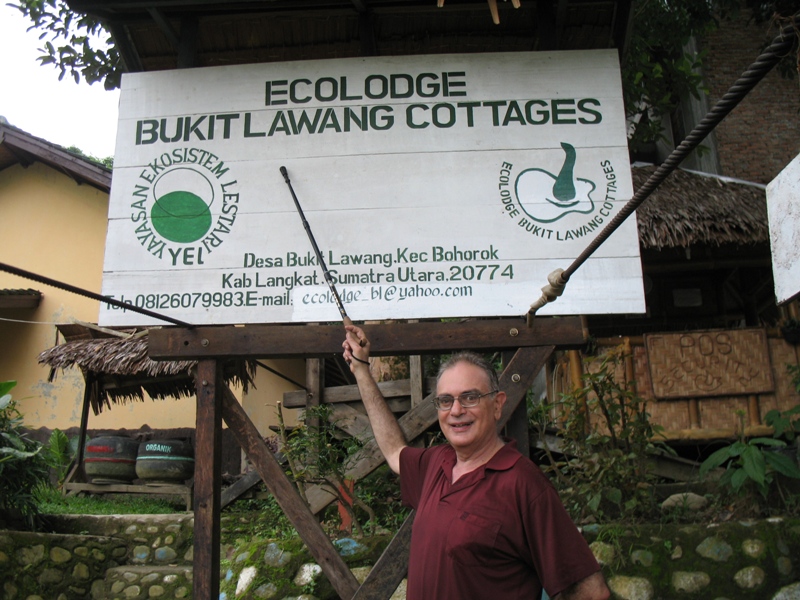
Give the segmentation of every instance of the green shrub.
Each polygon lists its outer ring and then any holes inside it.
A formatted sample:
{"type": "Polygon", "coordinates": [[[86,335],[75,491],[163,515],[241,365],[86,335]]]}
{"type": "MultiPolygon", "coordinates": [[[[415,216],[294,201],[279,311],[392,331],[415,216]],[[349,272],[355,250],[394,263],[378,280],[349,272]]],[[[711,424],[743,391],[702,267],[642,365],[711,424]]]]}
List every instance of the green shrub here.
{"type": "MultiPolygon", "coordinates": [[[[744,436],[744,411],[736,411],[741,422],[739,440],[716,451],[707,458],[701,465],[699,473],[702,478],[711,470],[723,466],[727,469],[718,482],[722,489],[738,495],[745,495],[756,490],[766,499],[778,473],[790,478],[800,479],[800,468],[790,457],[775,450],[787,447],[785,442],[779,439],[758,437],[747,440],[744,436]]],[[[791,434],[793,440],[794,430],[785,431],[776,429],[774,436],[791,434]]]]}
{"type": "MultiPolygon", "coordinates": [[[[563,460],[556,460],[551,452],[547,451],[549,463],[542,468],[554,475],[554,482],[567,509],[577,522],[613,519],[635,519],[650,516],[657,507],[652,485],[656,478],[647,471],[648,456],[657,450],[653,440],[663,428],[651,423],[646,400],[636,394],[633,382],[622,381],[624,351],[620,346],[595,360],[595,364],[582,377],[582,387],[562,395],[558,408],[563,417],[558,424],[562,437],[563,460]]],[[[543,433],[542,415],[547,415],[553,407],[545,405],[532,420],[532,427],[543,433]]]]}
{"type": "Polygon", "coordinates": [[[39,513],[37,504],[34,497],[34,491],[37,486],[48,484],[49,478],[48,464],[41,444],[29,438],[23,428],[23,419],[9,391],[16,385],[16,381],[0,382],[0,482],[0,520],[17,524],[25,524],[32,529],[34,525],[34,519],[39,513]]]}

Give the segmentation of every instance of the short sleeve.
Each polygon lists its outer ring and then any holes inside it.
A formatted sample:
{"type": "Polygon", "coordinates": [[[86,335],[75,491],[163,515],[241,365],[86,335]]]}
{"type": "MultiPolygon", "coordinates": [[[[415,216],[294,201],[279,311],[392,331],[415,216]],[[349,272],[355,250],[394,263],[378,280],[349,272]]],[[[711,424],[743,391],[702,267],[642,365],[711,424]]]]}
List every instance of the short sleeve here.
{"type": "Polygon", "coordinates": [[[430,452],[423,448],[418,448],[407,446],[401,450],[400,459],[400,474],[401,494],[402,500],[404,505],[409,506],[415,509],[419,507],[419,501],[421,497],[425,476],[429,462],[430,452]]]}
{"type": "Polygon", "coordinates": [[[534,564],[544,588],[550,596],[554,597],[572,585],[600,570],[599,566],[585,540],[569,516],[555,490],[549,487],[531,502],[527,515],[523,516],[527,537],[532,550],[534,564]]]}

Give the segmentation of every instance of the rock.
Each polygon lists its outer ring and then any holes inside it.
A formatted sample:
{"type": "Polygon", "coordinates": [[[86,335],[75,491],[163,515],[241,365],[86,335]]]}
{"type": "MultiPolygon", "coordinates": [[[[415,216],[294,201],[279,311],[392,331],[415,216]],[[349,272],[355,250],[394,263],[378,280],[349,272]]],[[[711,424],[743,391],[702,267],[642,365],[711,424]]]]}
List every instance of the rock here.
{"type": "Polygon", "coordinates": [[[734,580],[739,587],[745,589],[754,589],[761,586],[765,578],[765,573],[759,566],[749,566],[738,571],[734,576],[734,580]]]}
{"type": "Polygon", "coordinates": [[[136,545],[133,550],[133,557],[132,562],[137,563],[144,563],[149,559],[151,550],[148,546],[144,545],[136,545]]]}
{"type": "Polygon", "coordinates": [[[50,549],[50,558],[54,563],[59,564],[68,562],[72,557],[72,553],[66,549],[56,546],[50,549]]]}
{"type": "Polygon", "coordinates": [[[615,551],[614,547],[607,543],[598,541],[596,541],[589,545],[595,557],[595,558],[601,566],[611,564],[615,559],[615,551]]]}
{"type": "Polygon", "coordinates": [[[31,547],[25,547],[20,550],[18,556],[19,561],[23,566],[36,565],[44,559],[45,553],[45,548],[42,544],[31,547]]]}
{"type": "Polygon", "coordinates": [[[690,511],[696,511],[704,509],[708,505],[708,500],[702,496],[689,492],[683,493],[673,494],[663,501],[661,505],[661,510],[665,512],[677,508],[681,508],[690,511]]]}
{"type": "Polygon", "coordinates": [[[154,555],[155,560],[160,563],[168,563],[174,561],[177,556],[177,554],[173,548],[167,547],[157,548],[154,555]]]}
{"type": "Polygon", "coordinates": [[[793,566],[791,561],[788,557],[782,556],[777,559],[777,567],[780,574],[784,576],[789,576],[792,572],[793,566]]]}
{"type": "Polygon", "coordinates": [[[683,551],[681,546],[680,545],[676,545],[672,552],[670,557],[672,560],[676,560],[680,559],[683,555],[683,551]]]}
{"type": "Polygon", "coordinates": [[[641,564],[642,566],[649,567],[653,564],[653,555],[650,551],[638,549],[631,552],[631,559],[634,564],[641,564]]]}
{"type": "Polygon", "coordinates": [[[766,544],[762,540],[756,539],[747,539],[742,542],[742,551],[748,556],[754,558],[760,558],[766,550],[766,544]]]}
{"type": "Polygon", "coordinates": [[[614,576],[608,580],[608,586],[615,596],[622,600],[652,600],[654,593],[652,585],[648,580],[640,577],[614,576]]]}
{"type": "Polygon", "coordinates": [[[367,566],[352,568],[351,571],[359,584],[363,584],[373,567],[367,566]]]}
{"type": "Polygon", "coordinates": [[[258,570],[252,566],[247,566],[241,572],[236,587],[235,596],[238,597],[245,592],[246,592],[249,587],[255,578],[258,570]]]}
{"type": "Polygon", "coordinates": [[[693,572],[675,571],[672,577],[672,585],[675,590],[679,592],[694,593],[704,588],[710,584],[710,576],[704,572],[693,572]]]}
{"type": "Polygon", "coordinates": [[[341,556],[352,556],[366,549],[364,545],[359,543],[351,538],[343,538],[332,542],[341,556]]]}
{"type": "Polygon", "coordinates": [[[800,600],[800,581],[789,585],[782,588],[773,596],[771,600],[800,600]]]}
{"type": "Polygon", "coordinates": [[[63,573],[59,569],[48,568],[43,570],[40,574],[38,578],[39,583],[44,586],[60,583],[64,577],[63,573]]]}
{"type": "Polygon", "coordinates": [[[265,551],[264,560],[267,565],[274,567],[281,567],[288,563],[291,560],[292,554],[283,550],[277,543],[271,542],[268,545],[265,551]]]}
{"type": "Polygon", "coordinates": [[[294,583],[299,587],[304,587],[312,582],[321,574],[322,570],[319,565],[312,563],[306,563],[301,566],[294,579],[294,583]]]}
{"type": "Polygon", "coordinates": [[[396,589],[392,595],[389,600],[405,600],[407,593],[407,579],[403,579],[396,589]]]}
{"type": "Polygon", "coordinates": [[[79,580],[84,581],[89,580],[91,576],[89,568],[85,563],[77,563],[74,567],[72,573],[72,577],[79,580]]]}
{"type": "Polygon", "coordinates": [[[708,537],[697,546],[696,551],[702,556],[718,562],[725,562],[733,555],[733,549],[728,543],[718,537],[708,537]]]}
{"type": "Polygon", "coordinates": [[[277,593],[278,589],[274,584],[270,582],[262,585],[255,589],[253,593],[255,597],[263,600],[267,600],[274,597],[277,593]]]}

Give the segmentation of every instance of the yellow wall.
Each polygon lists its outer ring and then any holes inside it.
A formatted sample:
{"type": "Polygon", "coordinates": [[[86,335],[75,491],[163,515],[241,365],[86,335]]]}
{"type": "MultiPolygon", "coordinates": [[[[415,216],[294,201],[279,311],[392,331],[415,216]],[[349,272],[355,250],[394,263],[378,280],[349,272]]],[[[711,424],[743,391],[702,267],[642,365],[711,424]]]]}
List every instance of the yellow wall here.
{"type": "MultiPolygon", "coordinates": [[[[42,275],[94,291],[100,290],[108,204],[108,195],[88,185],[78,185],[75,181],[40,163],[24,168],[18,165],[0,171],[0,221],[2,225],[2,243],[0,247],[0,261],[42,275]]],[[[55,322],[68,323],[71,317],[96,322],[98,311],[97,302],[0,271],[0,288],[33,288],[44,293],[39,307],[34,309],[0,309],[0,318],[36,322],[31,324],[0,321],[0,380],[18,380],[18,385],[12,391],[29,427],[63,428],[79,424],[83,382],[78,370],[59,375],[53,385],[47,382],[48,370],[37,363],[37,354],[57,343],[55,322]]]]}
{"type": "MultiPolygon", "coordinates": [[[[27,168],[16,166],[0,171],[0,222],[2,226],[0,261],[41,275],[99,293],[101,289],[103,256],[107,225],[108,195],[88,185],[79,185],[68,177],[40,163],[35,163],[27,168]]],[[[0,309],[0,381],[15,380],[19,383],[12,391],[28,428],[66,429],[80,424],[84,383],[79,368],[59,371],[51,384],[47,380],[50,369],[37,364],[38,354],[64,340],[57,338],[55,323],[70,323],[72,318],[91,323],[97,323],[98,305],[96,301],[0,271],[0,288],[33,288],[44,293],[39,307],[34,309],[0,309]]],[[[178,400],[134,402],[115,406],[99,415],[89,414],[89,429],[138,429],[144,425],[157,429],[195,427],[195,398],[183,398],[178,400]]],[[[270,436],[269,425],[276,424],[275,407],[284,392],[297,387],[259,367],[256,386],[244,399],[244,407],[264,436],[270,436]]],[[[263,361],[274,369],[299,382],[304,381],[304,361],[300,360],[263,361]]],[[[293,424],[295,411],[289,410],[286,419],[293,424]]]]}
{"type": "MultiPolygon", "coordinates": [[[[277,401],[282,401],[284,392],[294,391],[300,388],[281,377],[258,366],[255,381],[255,389],[250,389],[243,399],[242,404],[246,412],[264,438],[277,434],[268,427],[278,424],[277,411],[277,401]]],[[[304,383],[305,379],[305,361],[300,359],[291,360],[261,360],[260,362],[295,382],[304,383]]],[[[287,426],[296,425],[298,409],[283,409],[284,420],[287,426]]]]}

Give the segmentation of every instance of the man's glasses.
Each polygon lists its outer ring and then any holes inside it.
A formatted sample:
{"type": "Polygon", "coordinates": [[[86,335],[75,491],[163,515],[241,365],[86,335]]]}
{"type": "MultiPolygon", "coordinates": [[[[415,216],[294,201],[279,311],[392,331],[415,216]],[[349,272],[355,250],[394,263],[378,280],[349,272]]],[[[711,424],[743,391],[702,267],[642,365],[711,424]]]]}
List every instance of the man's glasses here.
{"type": "Polygon", "coordinates": [[[499,390],[494,390],[482,394],[478,392],[466,392],[456,397],[449,395],[445,395],[437,396],[432,399],[433,404],[438,410],[443,411],[450,410],[456,399],[463,408],[469,408],[478,405],[482,398],[489,395],[496,394],[499,390]]]}

